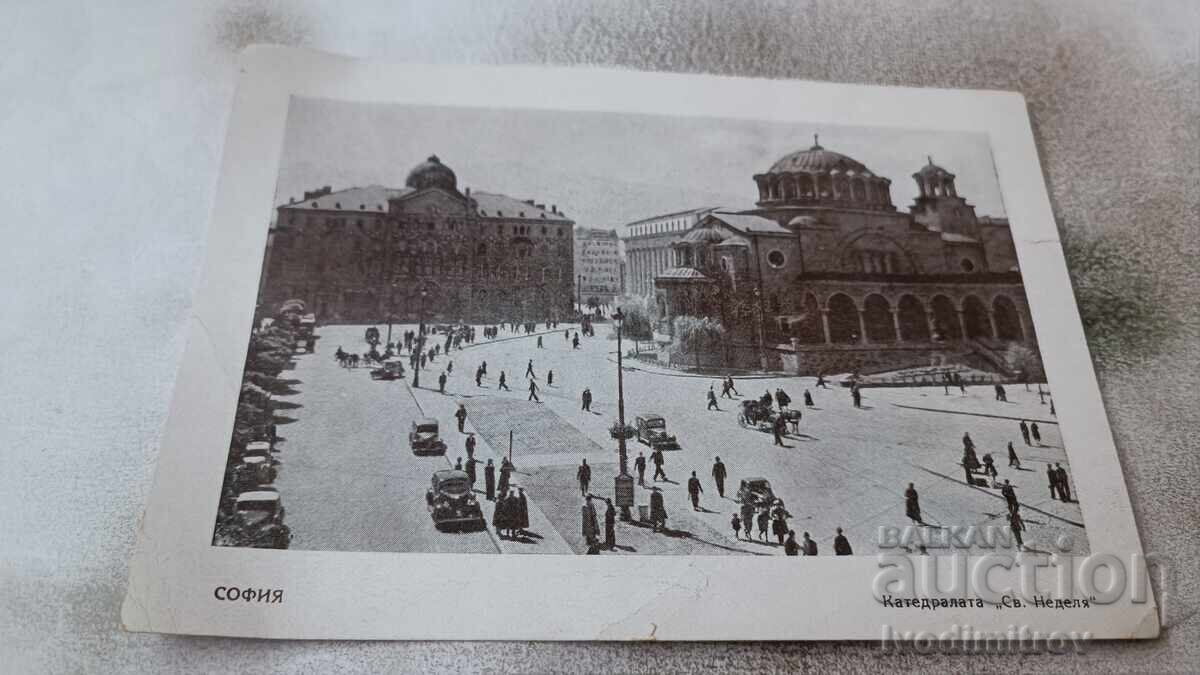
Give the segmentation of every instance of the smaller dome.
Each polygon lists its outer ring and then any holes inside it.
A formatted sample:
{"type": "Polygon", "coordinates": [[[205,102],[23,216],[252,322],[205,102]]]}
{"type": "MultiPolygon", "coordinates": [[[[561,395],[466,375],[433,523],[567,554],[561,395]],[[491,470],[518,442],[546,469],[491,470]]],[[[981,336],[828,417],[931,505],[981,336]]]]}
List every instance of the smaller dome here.
{"type": "Polygon", "coordinates": [[[431,155],[426,161],[418,165],[411,170],[406,180],[406,186],[415,190],[421,190],[434,187],[457,192],[457,181],[455,173],[448,167],[441,163],[439,158],[435,155],[431,155]]]}
{"type": "Polygon", "coordinates": [[[949,176],[954,175],[943,168],[933,163],[932,157],[927,155],[927,164],[922,167],[915,175],[920,176],[940,175],[949,176]]]}
{"type": "Polygon", "coordinates": [[[823,223],[813,216],[804,215],[802,216],[797,216],[788,222],[788,226],[793,227],[814,227],[819,226],[823,223]]]}
{"type": "Polygon", "coordinates": [[[729,237],[728,233],[713,227],[700,227],[688,232],[680,241],[681,244],[696,244],[700,243],[717,244],[723,242],[729,237]]]}

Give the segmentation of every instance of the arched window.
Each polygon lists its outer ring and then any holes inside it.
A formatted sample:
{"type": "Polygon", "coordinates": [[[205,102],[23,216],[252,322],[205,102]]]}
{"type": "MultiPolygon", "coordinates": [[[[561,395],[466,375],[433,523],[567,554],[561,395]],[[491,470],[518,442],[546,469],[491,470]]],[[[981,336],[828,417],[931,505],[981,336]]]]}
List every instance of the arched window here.
{"type": "Polygon", "coordinates": [[[930,340],[929,328],[925,310],[920,300],[911,295],[905,295],[900,298],[898,305],[898,319],[900,326],[900,339],[904,341],[919,342],[926,342],[930,340]]]}
{"type": "Polygon", "coordinates": [[[992,337],[991,330],[986,307],[980,299],[973,295],[968,295],[963,301],[963,322],[968,338],[992,337]]]}
{"type": "Polygon", "coordinates": [[[992,301],[997,333],[997,338],[1004,340],[1020,340],[1024,337],[1017,309],[1014,302],[1008,297],[1004,295],[999,295],[992,301]]]}
{"type": "Polygon", "coordinates": [[[934,316],[935,334],[934,339],[940,341],[956,341],[962,338],[958,319],[957,310],[952,302],[945,295],[937,295],[931,302],[931,308],[934,316]]]}
{"type": "Polygon", "coordinates": [[[859,341],[859,319],[857,307],[851,298],[844,294],[839,293],[832,296],[828,301],[828,317],[830,337],[830,342],[841,343],[853,343],[859,341]]]}
{"type": "Polygon", "coordinates": [[[872,294],[867,297],[864,303],[864,313],[863,317],[868,341],[873,342],[895,342],[896,336],[889,303],[882,295],[872,294]]]}

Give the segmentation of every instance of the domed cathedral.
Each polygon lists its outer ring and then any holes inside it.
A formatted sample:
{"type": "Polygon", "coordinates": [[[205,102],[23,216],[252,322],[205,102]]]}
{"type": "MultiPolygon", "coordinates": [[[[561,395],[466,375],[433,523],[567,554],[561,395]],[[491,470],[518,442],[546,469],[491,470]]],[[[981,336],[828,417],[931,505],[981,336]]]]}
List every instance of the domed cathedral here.
{"type": "Polygon", "coordinates": [[[1003,356],[1008,344],[1019,342],[1037,348],[1007,219],[976,216],[974,207],[956,192],[955,176],[929,159],[913,176],[920,193],[907,213],[898,210],[891,200],[891,182],[857,160],[825,148],[815,138],[813,146],[784,156],[763,173],[752,176],[759,196],[754,209],[712,211],[672,246],[674,266],[655,277],[656,294],[665,329],[670,330],[672,317],[683,314],[719,317],[729,330],[724,358],[732,366],[780,369],[806,374],[882,370],[953,363],[1004,374],[1009,370],[1003,356]]]}
{"type": "Polygon", "coordinates": [[[333,191],[329,185],[279,206],[269,237],[259,310],[269,314],[277,304],[293,297],[303,299],[324,323],[376,323],[394,315],[396,321],[408,321],[481,322],[541,320],[567,316],[573,311],[573,222],[555,206],[459,187],[455,172],[435,155],[411,169],[402,189],[373,185],[333,191]]]}

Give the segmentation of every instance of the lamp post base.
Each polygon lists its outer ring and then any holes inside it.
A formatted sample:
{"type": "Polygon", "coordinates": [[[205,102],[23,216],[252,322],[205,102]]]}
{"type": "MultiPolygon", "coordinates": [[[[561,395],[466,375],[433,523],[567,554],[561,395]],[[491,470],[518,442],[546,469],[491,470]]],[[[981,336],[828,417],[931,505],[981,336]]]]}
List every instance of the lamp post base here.
{"type": "Polygon", "coordinates": [[[634,478],[626,473],[622,473],[614,478],[614,486],[615,502],[620,510],[620,519],[624,522],[628,522],[632,520],[630,508],[634,505],[634,478]]]}

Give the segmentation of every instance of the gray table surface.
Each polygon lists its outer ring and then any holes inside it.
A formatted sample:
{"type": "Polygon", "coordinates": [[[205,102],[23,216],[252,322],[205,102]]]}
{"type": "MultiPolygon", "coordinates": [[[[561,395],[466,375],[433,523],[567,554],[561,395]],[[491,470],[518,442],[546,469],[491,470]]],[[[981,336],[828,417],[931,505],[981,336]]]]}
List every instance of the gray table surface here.
{"type": "MultiPolygon", "coordinates": [[[[0,468],[0,670],[13,672],[276,671],[561,671],[668,672],[718,669],[925,669],[1180,670],[1200,667],[1197,578],[1200,461],[1190,441],[1200,436],[1193,397],[1197,387],[1197,219],[1200,214],[1200,5],[1194,2],[803,1],[406,3],[260,2],[5,3],[0,66],[0,178],[6,209],[0,253],[0,468]],[[278,642],[125,634],[117,622],[130,554],[173,384],[191,292],[202,254],[238,50],[248,42],[284,42],[390,61],[577,64],[876,84],[1017,90],[1026,96],[1145,547],[1169,563],[1165,633],[1159,641],[1096,643],[1083,656],[881,656],[874,644],[578,644],[278,642]]],[[[796,600],[796,612],[823,611],[796,600]]]]}

